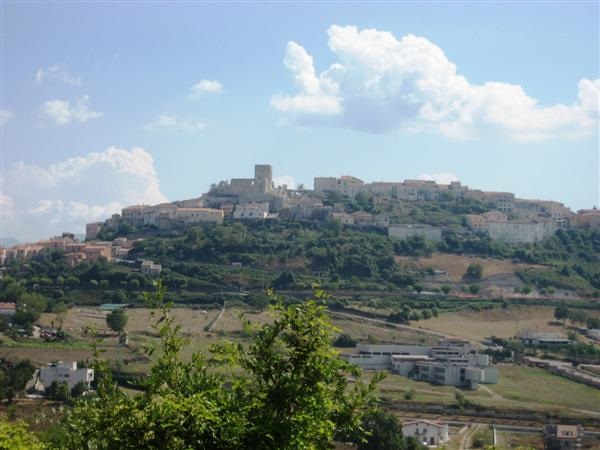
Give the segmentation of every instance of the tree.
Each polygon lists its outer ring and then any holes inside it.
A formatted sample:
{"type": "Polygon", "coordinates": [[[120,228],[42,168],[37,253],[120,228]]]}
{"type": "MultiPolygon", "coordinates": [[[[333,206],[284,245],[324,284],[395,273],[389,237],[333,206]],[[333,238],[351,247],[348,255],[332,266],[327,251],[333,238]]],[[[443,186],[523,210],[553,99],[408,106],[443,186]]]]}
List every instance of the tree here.
{"type": "Polygon", "coordinates": [[[350,334],[342,333],[336,339],[333,344],[334,346],[339,347],[354,347],[357,343],[358,342],[349,335],[350,334]]]}
{"type": "Polygon", "coordinates": [[[374,406],[373,389],[382,376],[375,376],[369,384],[361,382],[359,369],[340,359],[331,346],[334,330],[326,313],[326,296],[319,293],[314,298],[300,304],[286,305],[283,299],[277,298],[273,307],[274,321],[254,329],[247,324],[248,331],[253,337],[253,343],[246,347],[231,343],[222,343],[212,349],[212,358],[208,361],[199,353],[183,360],[180,354],[187,341],[182,335],[168,304],[164,303],[164,288],[159,284],[156,296],[145,296],[151,311],[152,325],[160,337],[160,353],[143,384],[143,393],[135,396],[126,395],[116,387],[106,364],[95,349],[95,368],[98,381],[96,397],[86,396],[76,401],[74,407],[65,414],[60,442],[54,442],[56,447],[67,450],[93,447],[99,450],[153,448],[183,449],[254,450],[269,448],[287,450],[332,448],[334,436],[356,437],[362,434],[362,416],[374,406]],[[221,371],[208,371],[209,364],[223,366],[221,371]]]}
{"type": "Polygon", "coordinates": [[[42,450],[47,448],[44,444],[40,442],[34,433],[28,431],[28,426],[23,422],[9,423],[0,418],[0,449],[21,450],[42,450]]]}
{"type": "Polygon", "coordinates": [[[46,395],[53,400],[63,401],[67,401],[70,399],[71,393],[67,383],[65,382],[61,382],[53,381],[50,386],[46,391],[46,395]]]}
{"type": "Polygon", "coordinates": [[[293,273],[289,271],[283,271],[273,282],[273,287],[277,289],[288,288],[292,286],[295,282],[295,278],[293,273]]]}
{"type": "Polygon", "coordinates": [[[470,294],[475,295],[479,292],[480,288],[479,285],[475,284],[470,284],[468,288],[470,294]]]}
{"type": "Polygon", "coordinates": [[[122,332],[124,329],[128,321],[128,316],[123,308],[116,308],[106,316],[106,322],[109,327],[116,332],[122,332]]]}
{"type": "Polygon", "coordinates": [[[447,295],[451,290],[451,287],[448,285],[445,285],[441,286],[441,291],[445,294],[447,295]]]}
{"type": "Polygon", "coordinates": [[[558,320],[563,320],[563,324],[569,316],[569,309],[564,305],[557,305],[554,312],[554,317],[558,320]]]}
{"type": "Polygon", "coordinates": [[[589,329],[600,329],[600,318],[590,317],[588,317],[586,321],[586,327],[589,329]]]}
{"type": "Polygon", "coordinates": [[[585,326],[588,316],[585,311],[584,311],[577,309],[571,309],[573,310],[569,310],[568,316],[569,320],[574,323],[578,323],[585,326]]]}
{"type": "Polygon", "coordinates": [[[389,413],[378,409],[365,416],[363,420],[363,428],[370,433],[364,442],[358,441],[357,450],[405,450],[406,444],[402,432],[402,427],[397,417],[389,413]]]}
{"type": "Polygon", "coordinates": [[[473,280],[479,280],[482,278],[483,272],[483,268],[481,264],[475,263],[473,263],[468,266],[464,277],[473,280]]]}

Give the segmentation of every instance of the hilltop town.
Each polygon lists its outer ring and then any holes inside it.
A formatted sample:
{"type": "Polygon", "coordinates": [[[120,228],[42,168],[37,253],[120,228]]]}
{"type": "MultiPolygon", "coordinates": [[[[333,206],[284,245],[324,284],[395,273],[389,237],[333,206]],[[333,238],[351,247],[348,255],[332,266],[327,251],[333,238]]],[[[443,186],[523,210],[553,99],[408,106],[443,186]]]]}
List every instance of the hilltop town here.
{"type": "Polygon", "coordinates": [[[330,177],[315,177],[313,190],[273,185],[273,168],[269,165],[255,165],[254,178],[235,178],[212,185],[208,192],[196,198],[152,205],[131,205],[101,222],[87,223],[85,232],[86,242],[78,242],[71,232],[46,240],[1,249],[0,264],[29,259],[37,254],[60,250],[64,252],[68,264],[75,265],[82,261],[93,261],[100,257],[122,259],[132,247],[132,241],[118,239],[113,242],[102,241],[99,237],[128,227],[165,230],[170,230],[201,223],[222,224],[224,220],[296,220],[337,221],[346,226],[381,228],[392,238],[405,239],[416,236],[435,242],[441,241],[442,233],[447,231],[485,234],[495,241],[512,244],[529,244],[539,242],[551,236],[560,228],[600,228],[600,210],[591,209],[574,212],[562,203],[550,200],[521,199],[509,192],[492,192],[469,188],[457,181],[442,185],[430,180],[405,180],[401,182],[378,182],[366,183],[352,176],[330,177]],[[461,220],[447,226],[408,220],[406,212],[415,204],[442,205],[449,202],[462,202],[481,212],[460,214],[461,220]]]}
{"type": "Polygon", "coordinates": [[[254,178],[224,180],[197,198],[152,205],[130,205],[105,220],[86,224],[85,241],[70,232],[44,240],[3,249],[0,276],[0,339],[10,345],[0,348],[0,368],[13,347],[32,361],[21,368],[31,379],[12,388],[31,396],[63,401],[94,389],[96,374],[85,358],[91,358],[89,329],[100,329],[106,341],[102,346],[115,361],[110,367],[125,388],[146,374],[154,360],[144,349],[156,344],[157,336],[148,330],[147,294],[160,278],[184,335],[191,338],[194,351],[228,339],[247,344],[245,314],[254,325],[270,323],[270,297],[264,293],[271,286],[292,304],[305,305],[317,287],[331,294],[326,313],[341,332],[333,341],[341,360],[365,371],[386,371],[389,377],[379,394],[396,414],[408,415],[402,431],[433,447],[455,441],[480,439],[478,428],[462,432],[450,426],[445,417],[462,413],[462,420],[503,420],[532,425],[527,440],[593,445],[597,404],[591,399],[600,385],[598,374],[600,327],[598,254],[600,250],[600,211],[594,209],[575,212],[557,201],[520,199],[514,193],[481,191],[453,182],[447,185],[421,180],[366,183],[354,177],[315,177],[313,190],[274,185],[271,165],[256,165],[254,178]],[[562,426],[548,425],[548,418],[564,420],[562,426]],[[549,378],[551,394],[538,380],[549,378]],[[547,394],[550,406],[539,399],[547,394]]]}

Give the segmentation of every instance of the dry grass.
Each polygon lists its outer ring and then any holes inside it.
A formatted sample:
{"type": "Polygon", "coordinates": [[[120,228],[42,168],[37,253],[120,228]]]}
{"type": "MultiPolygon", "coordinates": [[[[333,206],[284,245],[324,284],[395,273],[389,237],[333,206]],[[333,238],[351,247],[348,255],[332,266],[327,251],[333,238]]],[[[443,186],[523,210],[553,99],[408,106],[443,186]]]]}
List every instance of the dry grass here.
{"type": "Polygon", "coordinates": [[[500,260],[496,259],[438,253],[434,253],[429,257],[396,257],[397,262],[406,265],[421,269],[429,267],[447,272],[449,281],[460,282],[470,264],[480,264],[483,268],[483,278],[499,274],[512,274],[515,270],[530,267],[534,267],[541,268],[541,266],[519,263],[514,263],[509,260],[500,260]]]}
{"type": "Polygon", "coordinates": [[[550,307],[534,306],[523,307],[519,306],[512,306],[508,309],[501,309],[485,310],[480,312],[470,311],[463,311],[452,313],[446,313],[434,318],[413,323],[411,325],[444,333],[459,335],[470,340],[480,341],[485,338],[493,335],[502,338],[513,337],[518,330],[527,329],[551,332],[565,332],[561,326],[554,324],[554,308],[550,307]]]}

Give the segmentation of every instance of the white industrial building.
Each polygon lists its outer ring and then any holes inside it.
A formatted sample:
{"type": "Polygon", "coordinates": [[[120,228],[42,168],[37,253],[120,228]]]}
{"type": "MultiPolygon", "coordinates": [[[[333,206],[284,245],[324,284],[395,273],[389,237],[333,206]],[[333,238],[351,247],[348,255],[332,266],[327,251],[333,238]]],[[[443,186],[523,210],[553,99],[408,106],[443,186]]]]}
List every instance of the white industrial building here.
{"type": "Polygon", "coordinates": [[[67,362],[69,363],[60,362],[56,363],[52,363],[48,366],[40,369],[39,374],[39,381],[43,386],[44,389],[48,389],[55,381],[58,383],[67,383],[69,390],[73,389],[78,383],[83,382],[89,390],[90,385],[94,378],[94,370],[87,368],[77,368],[77,362],[67,362]]]}
{"type": "Polygon", "coordinates": [[[358,353],[341,355],[347,361],[364,369],[371,370],[389,370],[396,374],[416,380],[428,381],[433,384],[468,387],[472,389],[477,388],[478,384],[495,384],[498,380],[498,369],[490,365],[489,355],[481,354],[466,341],[456,340],[443,340],[434,346],[385,344],[381,345],[368,345],[360,344],[356,346],[358,353]]]}

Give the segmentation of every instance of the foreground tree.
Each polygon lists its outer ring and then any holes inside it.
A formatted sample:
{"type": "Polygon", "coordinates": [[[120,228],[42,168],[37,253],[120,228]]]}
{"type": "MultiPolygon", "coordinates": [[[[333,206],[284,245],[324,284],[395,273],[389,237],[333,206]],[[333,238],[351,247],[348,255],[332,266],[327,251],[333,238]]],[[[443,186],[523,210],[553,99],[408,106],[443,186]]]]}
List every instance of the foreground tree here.
{"type": "Polygon", "coordinates": [[[9,423],[4,421],[4,419],[0,416],[0,449],[5,450],[42,450],[47,448],[44,444],[40,442],[34,433],[28,431],[28,426],[22,422],[9,423]]]}
{"type": "Polygon", "coordinates": [[[245,349],[242,345],[222,344],[213,349],[211,362],[224,368],[227,375],[216,375],[208,370],[209,364],[201,355],[195,354],[190,361],[183,361],[179,355],[186,342],[167,305],[163,302],[164,290],[159,284],[156,296],[146,298],[152,309],[153,326],[161,337],[160,355],[144,382],[144,393],[134,397],[123,394],[114,384],[107,367],[96,352],[96,370],[99,381],[96,398],[82,398],[66,416],[64,421],[65,431],[56,446],[62,449],[191,449],[325,449],[333,447],[334,435],[360,438],[362,431],[362,415],[373,406],[373,389],[380,376],[368,384],[360,382],[358,370],[339,358],[331,346],[334,330],[322,305],[327,296],[320,294],[303,304],[286,306],[280,298],[273,307],[274,321],[257,329],[247,328],[253,336],[253,343],[245,349]],[[351,375],[356,380],[351,385],[348,380],[351,375]]]}

